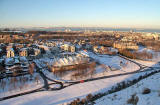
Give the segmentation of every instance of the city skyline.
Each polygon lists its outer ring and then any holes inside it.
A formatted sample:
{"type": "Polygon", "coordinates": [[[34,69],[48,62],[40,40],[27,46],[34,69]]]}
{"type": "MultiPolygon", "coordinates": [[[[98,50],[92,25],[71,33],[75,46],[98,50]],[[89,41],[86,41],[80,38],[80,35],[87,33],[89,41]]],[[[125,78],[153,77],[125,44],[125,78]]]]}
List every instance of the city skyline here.
{"type": "Polygon", "coordinates": [[[11,28],[18,27],[107,27],[130,28],[153,28],[160,29],[160,8],[158,8],[158,3],[159,5],[160,1],[156,0],[136,0],[132,1],[128,0],[119,0],[115,1],[103,0],[80,0],[82,1],[68,0],[17,0],[1,0],[0,3],[0,13],[1,17],[0,24],[0,28],[11,27],[11,28]]]}

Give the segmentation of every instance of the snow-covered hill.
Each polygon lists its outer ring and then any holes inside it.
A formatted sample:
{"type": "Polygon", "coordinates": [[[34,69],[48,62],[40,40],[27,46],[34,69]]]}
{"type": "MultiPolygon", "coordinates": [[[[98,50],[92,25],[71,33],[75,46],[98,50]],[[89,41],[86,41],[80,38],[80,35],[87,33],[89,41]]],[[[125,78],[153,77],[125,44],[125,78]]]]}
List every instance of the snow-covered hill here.
{"type": "Polygon", "coordinates": [[[118,92],[108,95],[105,96],[95,101],[96,103],[96,105],[127,105],[132,102],[137,101],[137,105],[160,105],[160,73],[156,73],[158,74],[155,74],[141,81],[130,87],[118,92]],[[143,94],[143,92],[145,88],[149,88],[151,91],[151,92],[147,94],[143,94]],[[132,98],[134,95],[135,99],[132,98]]]}

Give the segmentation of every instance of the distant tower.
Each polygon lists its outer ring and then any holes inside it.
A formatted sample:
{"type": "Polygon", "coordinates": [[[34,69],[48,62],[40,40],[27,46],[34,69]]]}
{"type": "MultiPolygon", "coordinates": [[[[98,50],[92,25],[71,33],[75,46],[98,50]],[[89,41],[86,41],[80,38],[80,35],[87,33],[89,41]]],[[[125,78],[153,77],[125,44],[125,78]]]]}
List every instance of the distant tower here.
{"type": "Polygon", "coordinates": [[[135,31],[132,29],[129,31],[132,33],[135,31]]]}
{"type": "Polygon", "coordinates": [[[65,32],[71,32],[71,29],[67,28],[66,30],[65,28],[65,32]]]}

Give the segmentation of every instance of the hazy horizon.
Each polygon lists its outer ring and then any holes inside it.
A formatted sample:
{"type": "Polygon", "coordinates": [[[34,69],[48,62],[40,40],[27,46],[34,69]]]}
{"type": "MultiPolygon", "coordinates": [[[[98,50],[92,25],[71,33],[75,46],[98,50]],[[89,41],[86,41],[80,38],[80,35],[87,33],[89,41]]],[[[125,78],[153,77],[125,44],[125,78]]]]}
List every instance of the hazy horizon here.
{"type": "Polygon", "coordinates": [[[118,28],[131,28],[156,29],[160,29],[160,10],[159,6],[160,2],[159,0],[133,0],[135,1],[127,0],[110,1],[108,0],[81,0],[77,1],[73,0],[22,0],[1,0],[0,3],[0,13],[1,17],[0,22],[0,28],[18,28],[23,27],[21,28],[43,27],[95,27],[118,28]]]}

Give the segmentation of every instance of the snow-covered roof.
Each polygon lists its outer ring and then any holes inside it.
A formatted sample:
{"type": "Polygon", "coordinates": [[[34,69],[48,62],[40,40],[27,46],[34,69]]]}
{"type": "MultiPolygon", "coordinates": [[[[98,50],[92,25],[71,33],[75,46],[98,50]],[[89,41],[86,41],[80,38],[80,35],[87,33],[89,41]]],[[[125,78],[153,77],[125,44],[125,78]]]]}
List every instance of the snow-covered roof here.
{"type": "Polygon", "coordinates": [[[27,49],[27,48],[21,48],[20,51],[28,50],[27,49]]]}
{"type": "Polygon", "coordinates": [[[5,59],[0,59],[0,64],[3,60],[5,59]]]}
{"type": "Polygon", "coordinates": [[[47,46],[43,45],[39,45],[40,48],[44,48],[44,50],[49,51],[49,48],[47,46]]]}
{"type": "Polygon", "coordinates": [[[88,52],[83,50],[84,51],[80,51],[79,53],[85,56],[89,57],[89,56],[88,52]]]}
{"type": "Polygon", "coordinates": [[[20,61],[27,62],[28,61],[26,57],[25,56],[21,56],[20,58],[19,56],[20,61]]]}
{"type": "Polygon", "coordinates": [[[14,51],[14,49],[13,48],[9,48],[9,49],[6,50],[8,51],[14,51]]]}
{"type": "Polygon", "coordinates": [[[9,64],[13,64],[14,63],[14,59],[12,58],[6,58],[5,60],[5,64],[8,65],[9,64]]]}
{"type": "Polygon", "coordinates": [[[82,46],[77,44],[74,46],[77,48],[82,48],[82,46]]]}
{"type": "Polygon", "coordinates": [[[15,63],[19,63],[19,60],[17,59],[15,59],[15,63]]]}

